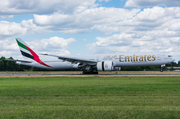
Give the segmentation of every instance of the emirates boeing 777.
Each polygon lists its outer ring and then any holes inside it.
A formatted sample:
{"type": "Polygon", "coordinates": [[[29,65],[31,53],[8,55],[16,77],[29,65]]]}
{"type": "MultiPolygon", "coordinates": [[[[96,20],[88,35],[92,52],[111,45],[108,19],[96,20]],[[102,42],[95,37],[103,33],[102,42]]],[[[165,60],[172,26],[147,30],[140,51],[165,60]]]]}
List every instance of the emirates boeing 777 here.
{"type": "Polygon", "coordinates": [[[167,64],[168,64],[174,61],[175,59],[170,55],[163,54],[159,53],[127,53],[107,54],[90,55],[86,55],[66,56],[62,56],[47,54],[38,55],[20,38],[16,38],[17,43],[20,49],[21,54],[27,59],[27,58],[30,60],[14,60],[12,61],[16,61],[17,64],[35,67],[46,69],[54,70],[61,69],[81,69],[83,70],[83,74],[98,74],[98,71],[118,71],[122,68],[120,67],[140,66],[157,66],[157,65],[161,66],[161,71],[163,71],[163,67],[167,64]]]}

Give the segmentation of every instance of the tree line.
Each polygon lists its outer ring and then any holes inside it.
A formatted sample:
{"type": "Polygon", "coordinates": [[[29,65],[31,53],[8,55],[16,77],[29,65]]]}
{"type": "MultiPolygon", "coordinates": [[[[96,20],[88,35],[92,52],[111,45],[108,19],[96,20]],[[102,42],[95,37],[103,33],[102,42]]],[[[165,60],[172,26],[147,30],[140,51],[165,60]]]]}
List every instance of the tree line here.
{"type": "MultiPolygon", "coordinates": [[[[0,71],[46,71],[43,69],[37,68],[23,65],[19,65],[14,62],[15,61],[10,61],[6,60],[6,58],[5,57],[1,57],[0,60],[0,71]]],[[[7,59],[14,59],[11,57],[9,58],[7,59]]]]}
{"type": "MultiPolygon", "coordinates": [[[[17,64],[13,61],[4,60],[6,59],[5,57],[1,57],[0,60],[0,71],[47,71],[49,70],[37,68],[28,66],[20,65],[17,64]]],[[[140,67],[123,67],[122,66],[121,71],[157,71],[159,70],[160,72],[161,67],[159,66],[142,66],[140,67]]],[[[167,67],[180,67],[180,60],[178,63],[174,62],[170,63],[172,64],[167,64],[165,68],[164,66],[164,70],[168,70],[167,67]]],[[[73,71],[72,70],[74,71],[74,70],[76,71],[80,71],[80,69],[73,69],[71,70],[72,69],[68,70],[65,71],[69,71],[73,71]]],[[[55,70],[58,71],[63,71],[65,70],[55,70]]],[[[9,58],[7,59],[14,59],[11,57],[9,58]]],[[[172,69],[173,71],[173,68],[172,69]]]]}

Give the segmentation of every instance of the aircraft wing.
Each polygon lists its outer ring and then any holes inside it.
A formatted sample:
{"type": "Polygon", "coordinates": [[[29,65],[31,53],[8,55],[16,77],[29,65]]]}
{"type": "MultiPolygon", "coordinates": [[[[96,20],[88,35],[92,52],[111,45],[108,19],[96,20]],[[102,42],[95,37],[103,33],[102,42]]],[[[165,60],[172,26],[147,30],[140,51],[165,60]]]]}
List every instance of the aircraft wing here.
{"type": "Polygon", "coordinates": [[[74,64],[80,63],[84,64],[88,64],[92,65],[98,63],[96,62],[98,61],[89,59],[77,58],[73,57],[61,56],[54,55],[46,54],[41,54],[44,55],[56,57],[59,59],[61,59],[61,60],[70,62],[74,64]]]}
{"type": "Polygon", "coordinates": [[[32,61],[20,60],[8,59],[4,59],[8,61],[12,61],[16,62],[16,61],[24,63],[32,63],[32,61]]]}

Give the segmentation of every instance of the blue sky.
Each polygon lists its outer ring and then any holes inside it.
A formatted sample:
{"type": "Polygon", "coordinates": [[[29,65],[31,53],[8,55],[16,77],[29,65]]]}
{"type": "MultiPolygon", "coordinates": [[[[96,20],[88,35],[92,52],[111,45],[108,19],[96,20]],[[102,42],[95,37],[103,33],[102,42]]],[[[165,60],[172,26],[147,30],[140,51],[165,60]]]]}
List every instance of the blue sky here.
{"type": "Polygon", "coordinates": [[[50,0],[52,1],[44,0],[3,0],[0,6],[0,42],[2,46],[0,49],[0,56],[19,58],[22,58],[14,39],[18,37],[22,38],[31,47],[37,52],[40,53],[44,52],[52,54],[61,55],[97,54],[114,53],[139,52],[154,52],[172,54],[176,59],[176,61],[180,59],[180,10],[180,0],[158,0],[154,1],[150,0],[80,0],[73,1],[67,0],[50,0]]]}

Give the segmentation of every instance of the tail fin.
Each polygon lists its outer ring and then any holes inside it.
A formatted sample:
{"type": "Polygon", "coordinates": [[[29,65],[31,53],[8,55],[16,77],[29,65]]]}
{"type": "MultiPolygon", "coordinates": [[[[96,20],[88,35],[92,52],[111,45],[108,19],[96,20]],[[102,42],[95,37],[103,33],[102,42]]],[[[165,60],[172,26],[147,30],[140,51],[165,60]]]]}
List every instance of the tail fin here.
{"type": "Polygon", "coordinates": [[[29,58],[36,61],[37,62],[45,66],[49,67],[51,66],[49,66],[40,60],[39,56],[30,48],[29,47],[21,38],[16,38],[17,43],[20,49],[21,53],[25,58],[29,58]]]}
{"type": "Polygon", "coordinates": [[[30,51],[32,51],[24,41],[20,38],[16,38],[17,43],[20,49],[20,51],[24,58],[29,58],[34,60],[34,57],[30,51]]]}

